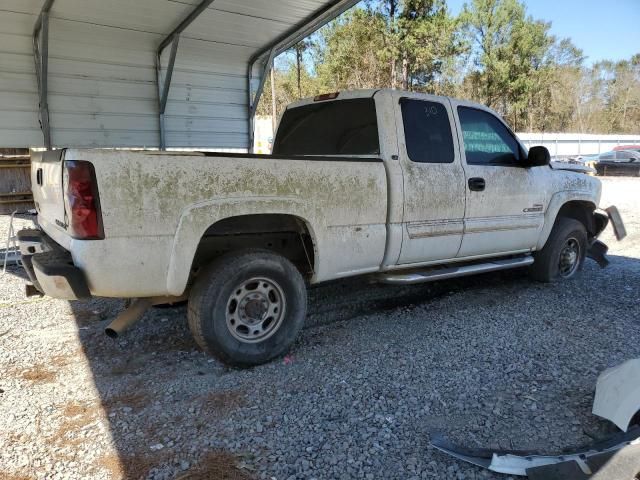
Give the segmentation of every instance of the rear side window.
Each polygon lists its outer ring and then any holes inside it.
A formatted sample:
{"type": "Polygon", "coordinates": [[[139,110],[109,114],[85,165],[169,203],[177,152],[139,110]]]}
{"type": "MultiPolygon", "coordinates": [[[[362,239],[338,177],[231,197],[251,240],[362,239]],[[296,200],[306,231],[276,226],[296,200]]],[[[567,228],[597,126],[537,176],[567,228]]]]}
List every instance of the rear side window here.
{"type": "Polygon", "coordinates": [[[517,164],[521,157],[520,148],[516,139],[500,120],[488,112],[477,109],[465,107],[458,107],[458,114],[463,136],[467,164],[486,165],[512,165],[517,164]]]}
{"type": "Polygon", "coordinates": [[[406,146],[408,156],[411,161],[421,163],[452,163],[454,159],[454,152],[453,141],[449,118],[446,109],[442,103],[410,99],[401,99],[401,108],[406,146]]]}
{"type": "Polygon", "coordinates": [[[273,155],[376,155],[380,154],[376,113],[374,100],[370,98],[340,100],[329,102],[321,102],[290,109],[285,112],[281,120],[274,143],[273,150],[273,155]]]}

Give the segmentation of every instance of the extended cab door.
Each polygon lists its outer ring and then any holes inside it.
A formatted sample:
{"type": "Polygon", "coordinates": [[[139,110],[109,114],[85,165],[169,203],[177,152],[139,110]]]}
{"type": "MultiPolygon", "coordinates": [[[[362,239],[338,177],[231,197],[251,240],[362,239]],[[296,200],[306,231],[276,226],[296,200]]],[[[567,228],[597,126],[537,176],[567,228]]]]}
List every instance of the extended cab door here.
{"type": "Polygon", "coordinates": [[[463,153],[466,189],[466,210],[464,222],[464,236],[458,256],[462,257],[521,252],[531,250],[536,246],[544,220],[547,178],[549,171],[549,166],[525,168],[526,151],[505,123],[490,110],[452,100],[457,115],[460,143],[460,148],[463,153]]]}
{"type": "Polygon", "coordinates": [[[462,240],[465,203],[465,178],[460,159],[459,145],[455,137],[455,125],[452,111],[448,99],[434,96],[418,95],[399,92],[397,97],[399,104],[396,113],[397,136],[399,140],[399,161],[402,169],[404,188],[403,236],[399,264],[423,263],[454,258],[459,250],[462,240]]]}

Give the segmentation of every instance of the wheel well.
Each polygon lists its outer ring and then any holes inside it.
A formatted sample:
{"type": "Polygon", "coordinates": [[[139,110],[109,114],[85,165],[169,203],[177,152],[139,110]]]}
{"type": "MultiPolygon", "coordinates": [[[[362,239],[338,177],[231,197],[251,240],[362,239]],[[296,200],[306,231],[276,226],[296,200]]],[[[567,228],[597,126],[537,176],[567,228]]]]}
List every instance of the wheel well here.
{"type": "Polygon", "coordinates": [[[596,235],[596,227],[593,214],[595,210],[595,206],[592,203],[584,201],[570,201],[564,204],[560,209],[556,217],[556,220],[562,217],[574,219],[583,223],[590,237],[596,235]]]}
{"type": "Polygon", "coordinates": [[[200,240],[194,259],[191,272],[196,273],[202,267],[210,263],[213,259],[231,251],[249,248],[260,248],[270,250],[283,256],[291,261],[306,279],[313,275],[315,262],[315,247],[310,230],[304,220],[296,216],[283,214],[252,214],[231,217],[218,221],[207,229],[200,240]]]}

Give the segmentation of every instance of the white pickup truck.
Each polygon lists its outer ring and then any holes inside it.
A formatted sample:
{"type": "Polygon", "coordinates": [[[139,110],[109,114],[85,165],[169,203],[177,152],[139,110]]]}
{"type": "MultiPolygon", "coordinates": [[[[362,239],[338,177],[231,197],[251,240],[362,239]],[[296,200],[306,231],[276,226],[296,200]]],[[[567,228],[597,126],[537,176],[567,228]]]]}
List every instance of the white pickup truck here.
{"type": "Polygon", "coordinates": [[[597,212],[602,186],[597,179],[579,172],[557,170],[549,166],[549,153],[543,146],[527,150],[500,117],[482,105],[447,98],[392,90],[370,90],[326,94],[289,105],[281,119],[271,155],[95,149],[67,149],[33,154],[32,177],[38,228],[19,232],[22,256],[33,284],[27,290],[65,299],[81,299],[96,296],[136,299],[106,330],[113,337],[135,322],[150,305],[188,299],[189,326],[201,347],[231,365],[254,365],[285,353],[301,329],[306,313],[306,284],[365,274],[390,284],[414,283],[528,265],[533,278],[548,282],[574,277],[588,255],[606,265],[606,247],[596,239],[611,218],[620,238],[625,230],[614,208],[605,213],[597,212]]]}

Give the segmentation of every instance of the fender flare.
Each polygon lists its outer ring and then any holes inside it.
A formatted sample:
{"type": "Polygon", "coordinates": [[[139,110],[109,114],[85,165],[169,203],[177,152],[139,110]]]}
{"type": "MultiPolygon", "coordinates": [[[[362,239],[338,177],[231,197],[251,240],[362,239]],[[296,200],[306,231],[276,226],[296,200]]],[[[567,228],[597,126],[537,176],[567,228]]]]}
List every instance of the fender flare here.
{"type": "Polygon", "coordinates": [[[552,196],[547,209],[545,213],[543,226],[536,248],[538,250],[542,249],[546,243],[550,235],[559,212],[562,207],[569,202],[574,201],[578,201],[590,203],[594,209],[598,208],[593,199],[593,192],[578,190],[566,190],[557,192],[552,196]]]}
{"type": "Polygon", "coordinates": [[[319,260],[320,251],[317,241],[317,236],[312,224],[308,220],[305,214],[306,206],[299,198],[288,196],[275,196],[263,197],[256,196],[252,197],[227,197],[219,199],[212,199],[190,205],[183,210],[180,216],[172,244],[167,275],[167,291],[172,295],[182,295],[186,289],[196,251],[202,237],[208,228],[220,221],[231,217],[254,214],[281,214],[295,216],[304,222],[312,238],[315,252],[315,262],[317,267],[319,260]]]}

